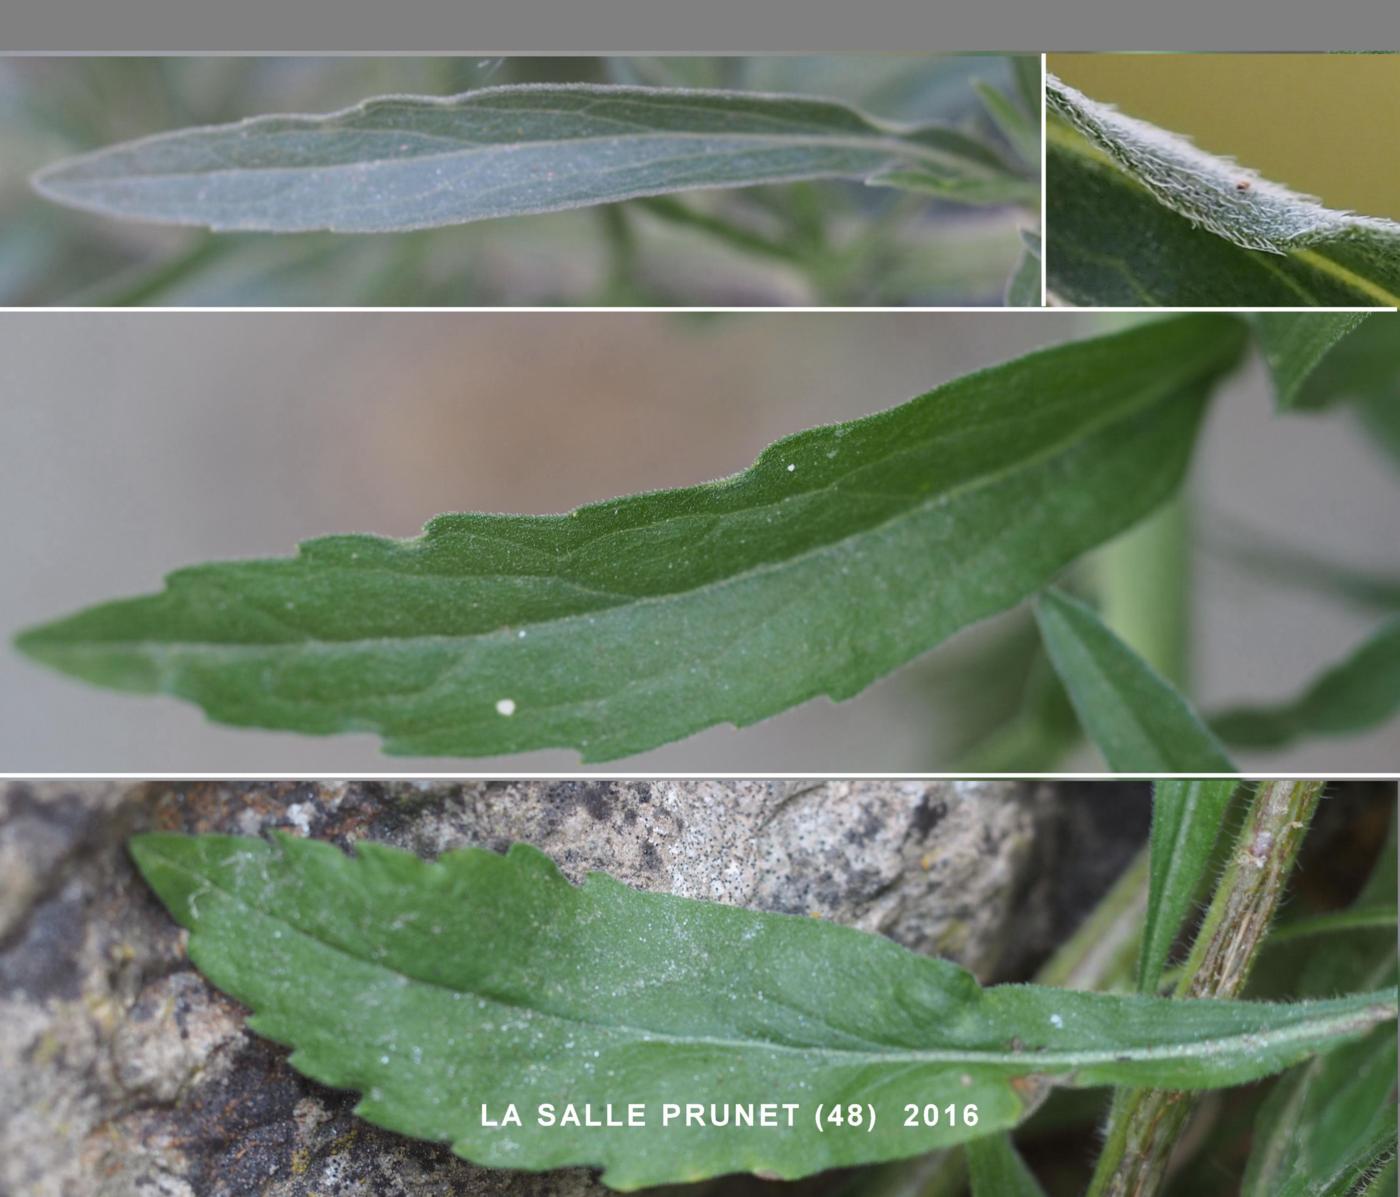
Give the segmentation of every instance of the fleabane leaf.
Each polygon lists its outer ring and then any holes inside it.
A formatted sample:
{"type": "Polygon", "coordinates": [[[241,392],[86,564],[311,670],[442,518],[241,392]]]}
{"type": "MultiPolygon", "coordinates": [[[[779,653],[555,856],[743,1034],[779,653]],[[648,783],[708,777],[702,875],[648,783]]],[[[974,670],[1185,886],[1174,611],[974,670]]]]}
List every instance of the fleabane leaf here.
{"type": "Polygon", "coordinates": [[[1196,146],[1187,139],[1120,112],[1049,76],[1046,107],[1054,118],[1047,129],[1047,266],[1051,290],[1073,303],[1226,306],[1339,306],[1394,307],[1400,304],[1400,223],[1333,210],[1196,146]]]}
{"type": "Polygon", "coordinates": [[[1304,736],[1339,736],[1355,734],[1380,725],[1400,714],[1400,615],[1385,621],[1370,637],[1354,649],[1348,657],[1323,672],[1296,697],[1282,703],[1236,707],[1222,712],[1210,720],[1213,730],[1228,743],[1253,747],[1278,747],[1304,736]]]}
{"type": "Polygon", "coordinates": [[[800,433],[770,447],[743,473],[708,485],[621,498],[558,516],[445,515],[413,541],[342,535],[309,541],[293,559],[205,565],[171,574],[163,593],[100,606],[22,635],[17,645],[31,657],[91,682],[129,691],[169,693],[194,700],[218,721],[316,733],[374,729],[393,753],[480,755],[563,745],[594,761],[640,751],[718,723],[748,724],[819,695],[844,699],[969,623],[1007,608],[1042,587],[1069,561],[1138,520],[1174,490],[1187,463],[1208,392],[1242,353],[1244,322],[1222,315],[1186,315],[1043,351],[957,380],[895,409],[856,421],[800,433]]]}
{"type": "Polygon", "coordinates": [[[388,232],[456,224],[480,219],[553,211],[685,190],[826,178],[866,179],[900,162],[964,180],[983,203],[995,187],[1025,184],[990,147],[952,129],[885,124],[834,101],[757,93],[583,84],[529,84],[488,88],[448,97],[385,96],[324,116],[259,116],[234,124],[180,130],[117,145],[54,164],[35,175],[35,186],[50,199],[111,216],[208,227],[214,230],[388,232]]]}
{"type": "Polygon", "coordinates": [[[1137,985],[1139,993],[1154,993],[1158,988],[1172,947],[1192,907],[1211,863],[1212,851],[1237,782],[1233,780],[1169,779],[1155,783],[1149,853],[1149,893],[1140,949],[1137,985]]]}
{"type": "Polygon", "coordinates": [[[433,864],[388,846],[362,843],[353,858],[322,842],[156,834],[133,839],[132,852],[146,879],[190,934],[189,956],[212,982],[252,1008],[251,1029],[293,1048],[292,1066],[322,1083],[362,1092],[358,1114],[393,1131],[450,1143],[457,1153],[486,1166],[539,1169],[585,1164],[603,1168],[606,1182],[623,1190],[750,1170],[782,1178],[914,1154],[1008,1128],[1024,1113],[1018,1081],[1035,1073],[1077,1086],[1127,1083],[1209,1088],[1248,1081],[1355,1038],[1395,1013],[1395,991],[1294,1004],[1160,1000],[1011,985],[982,990],[970,974],[950,962],[919,956],[881,937],[801,916],[768,914],[632,889],[597,873],[575,888],[543,854],[519,844],[503,856],[477,849],[449,853],[433,864]],[[593,1109],[643,1106],[645,1126],[539,1126],[540,1104],[593,1109]],[[792,1126],[716,1125],[708,1107],[767,1103],[794,1104],[792,1126]],[[816,1127],[817,1108],[874,1107],[876,1118],[816,1127]],[[905,1104],[955,1102],[958,1112],[906,1126],[905,1104]],[[679,1117],[664,1125],[666,1103],[702,1105],[704,1125],[679,1117]],[[513,1103],[522,1124],[491,1127],[513,1103]]]}
{"type": "Polygon", "coordinates": [[[1035,610],[1044,645],[1086,732],[1113,771],[1156,774],[1235,773],[1220,743],[1176,689],[1125,643],[1086,604],[1052,588],[1037,598],[1035,610]]]}

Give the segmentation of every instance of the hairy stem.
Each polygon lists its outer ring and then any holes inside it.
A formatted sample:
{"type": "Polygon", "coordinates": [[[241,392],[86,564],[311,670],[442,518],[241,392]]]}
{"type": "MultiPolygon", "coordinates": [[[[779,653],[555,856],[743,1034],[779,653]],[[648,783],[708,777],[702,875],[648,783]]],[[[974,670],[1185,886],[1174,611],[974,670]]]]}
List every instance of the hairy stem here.
{"type": "MultiPolygon", "coordinates": [[[[1260,785],[1176,986],[1176,997],[1236,998],[1241,994],[1272,921],[1323,788],[1320,781],[1269,781],[1260,785]]],[[[1110,1118],[1108,1134],[1087,1197],[1153,1197],[1162,1186],[1172,1149],[1196,1105],[1195,1094],[1143,1089],[1118,1092],[1110,1118]]]]}
{"type": "MultiPolygon", "coordinates": [[[[1148,893],[1149,859],[1145,848],[1137,854],[1111,889],[1105,894],[1075,932],[1038,971],[1033,980],[1039,984],[1079,990],[1104,990],[1130,984],[1140,941],[1148,893]]],[[[966,1175],[965,1155],[960,1150],[945,1150],[915,1159],[888,1164],[867,1174],[852,1191],[862,1197],[951,1197],[964,1191],[966,1175]]],[[[1049,1077],[1027,1077],[1024,1093],[1027,1117],[1046,1099],[1052,1087],[1049,1077]]]]}

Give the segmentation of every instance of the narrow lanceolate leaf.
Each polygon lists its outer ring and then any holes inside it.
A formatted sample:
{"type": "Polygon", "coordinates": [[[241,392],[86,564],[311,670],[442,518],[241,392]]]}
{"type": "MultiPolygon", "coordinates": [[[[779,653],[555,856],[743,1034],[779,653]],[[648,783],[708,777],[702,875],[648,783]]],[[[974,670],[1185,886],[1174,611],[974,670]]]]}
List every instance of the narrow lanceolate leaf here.
{"type": "Polygon", "coordinates": [[[1150,843],[1150,872],[1148,905],[1144,923],[1137,981],[1139,993],[1154,993],[1158,988],[1172,947],[1196,901],[1202,883],[1208,872],[1214,847],[1236,782],[1232,780],[1161,780],[1155,785],[1150,843]]]}
{"type": "Polygon", "coordinates": [[[1277,747],[1304,736],[1338,736],[1358,733],[1385,723],[1400,712],[1400,616],[1387,621],[1346,659],[1323,673],[1295,699],[1281,704],[1239,707],[1223,712],[1210,721],[1215,732],[1230,744],[1254,747],[1277,747]]]}
{"type": "Polygon", "coordinates": [[[1044,1197],[1044,1191],[1017,1151],[1008,1134],[1000,1133],[973,1140],[966,1147],[971,1193],[972,1197],[1044,1197]]]}
{"type": "Polygon", "coordinates": [[[234,124],[175,131],[107,148],[54,164],[36,175],[35,186],[50,199],[108,215],[229,230],[383,232],[449,225],[486,218],[552,211],[685,190],[834,177],[866,179],[899,162],[961,180],[983,200],[996,188],[1019,195],[1026,185],[989,147],[947,128],[896,128],[831,101],[736,92],[573,84],[493,87],[450,97],[384,96],[326,116],[261,116],[234,124]]]}
{"type": "Polygon", "coordinates": [[[1240,306],[1400,306],[1400,223],[1328,209],[1225,159],[1204,152],[1184,138],[1095,102],[1052,76],[1047,81],[1047,105],[1052,118],[1047,129],[1047,265],[1050,289],[1070,302],[1088,304],[1240,306]]]}
{"type": "Polygon", "coordinates": [[[1008,285],[1005,300],[1006,306],[1023,307],[1037,307],[1042,305],[1041,278],[1041,237],[1035,232],[1025,229],[1022,233],[1023,251],[1008,285]]]}
{"type": "MultiPolygon", "coordinates": [[[[1380,1177],[1396,1151],[1396,1028],[1390,1025],[1363,1044],[1349,1044],[1326,1058],[1319,1057],[1281,1077],[1259,1112],[1242,1191],[1243,1197],[1360,1197],[1373,1191],[1367,1183],[1380,1177]]],[[[1395,984],[1397,964],[1394,918],[1388,930],[1358,947],[1347,936],[1333,937],[1314,946],[1298,987],[1304,994],[1395,984]]],[[[1396,856],[1392,827],[1386,846],[1353,910],[1363,912],[1385,904],[1393,910],[1396,899],[1396,856]]]]}
{"type": "Polygon", "coordinates": [[[975,620],[1009,607],[1044,585],[1065,563],[1141,518],[1176,487],[1188,459],[1207,392],[1241,354],[1244,324],[1226,316],[1189,315],[1055,348],[960,379],[889,412],[780,440],[742,474],[705,486],[626,497],[549,518],[469,514],[440,516],[414,541],[347,535],[308,542],[295,559],[206,565],[172,574],[161,594],[101,606],[23,635],[18,646],[32,657],[98,685],[191,698],[223,722],[314,732],[376,730],[390,752],[475,755],[568,745],[597,760],[639,751],[724,721],[745,725],[823,693],[842,699],[975,620]]]}
{"type": "Polygon", "coordinates": [[[1113,771],[1158,774],[1235,772],[1222,747],[1181,695],[1133,650],[1117,637],[1088,605],[1052,589],[1038,598],[1035,611],[1045,647],[1068,693],[1084,729],[1113,771]]]}
{"type": "Polygon", "coordinates": [[[360,1091],[359,1114],[400,1133],[443,1142],[483,1166],[541,1169],[585,1164],[604,1168],[607,1183],[627,1189],[748,1170],[788,1178],[841,1166],[911,1155],[1010,1127],[1022,1116],[1024,1078],[1036,1073],[1079,1087],[1126,1082],[1209,1088],[1249,1081],[1358,1037],[1396,1013],[1394,990],[1307,1003],[1176,1001],[1012,985],[982,990],[970,974],[949,962],[918,956],[880,937],[800,916],[775,915],[630,889],[598,873],[577,889],[538,851],[519,845],[503,856],[474,848],[431,863],[385,845],[361,844],[354,859],[323,842],[147,835],[131,845],[143,874],[190,934],[189,955],[210,980],[252,1008],[251,1028],[294,1049],[290,1063],[323,1084],[360,1091]],[[542,1103],[590,1110],[596,1122],[639,1105],[644,1126],[539,1126],[542,1103]],[[742,1125],[734,1109],[793,1105],[792,1126],[742,1125]],[[493,1127],[513,1104],[521,1124],[493,1127]],[[683,1118],[686,1102],[702,1105],[700,1120],[683,1118]],[[682,1109],[667,1124],[666,1103],[682,1109]]]}

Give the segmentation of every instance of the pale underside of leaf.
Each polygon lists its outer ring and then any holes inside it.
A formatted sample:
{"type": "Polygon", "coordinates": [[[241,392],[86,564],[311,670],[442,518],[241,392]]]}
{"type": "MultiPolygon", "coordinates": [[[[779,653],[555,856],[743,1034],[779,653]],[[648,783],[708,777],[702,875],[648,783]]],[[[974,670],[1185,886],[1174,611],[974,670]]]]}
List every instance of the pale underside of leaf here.
{"type": "Polygon", "coordinates": [[[176,131],[114,146],[54,164],[35,176],[35,187],[52,200],[113,216],[208,227],[214,230],[382,232],[418,229],[504,216],[548,212],[685,190],[828,178],[868,179],[901,162],[939,176],[947,194],[974,202],[1025,201],[1027,184],[994,150],[956,129],[887,126],[837,102],[753,93],[576,84],[493,87],[449,97],[385,96],[324,116],[259,116],[235,124],[176,131]]]}
{"type": "Polygon", "coordinates": [[[1322,305],[1395,306],[1400,303],[1400,223],[1331,209],[1196,146],[1189,141],[1095,101],[1051,76],[1047,82],[1047,105],[1060,122],[1049,129],[1049,204],[1065,214],[1061,222],[1051,216],[1047,239],[1055,289],[1076,302],[1094,302],[1067,274],[1071,262],[1107,273],[1121,270],[1120,286],[1142,303],[1202,302],[1229,305],[1254,297],[1264,306],[1322,305]],[[1218,297],[1193,295],[1190,280],[1174,279],[1171,257],[1180,244],[1182,261],[1221,276],[1208,281],[1221,289],[1218,297]],[[1183,231],[1153,217],[1140,200],[1142,192],[1188,223],[1183,231]],[[1194,229],[1257,256],[1232,256],[1184,233],[1194,229]],[[1098,211],[1105,236],[1095,239],[1086,211],[1098,211]],[[1057,243],[1057,227],[1065,239],[1057,243]]]}
{"type": "Polygon", "coordinates": [[[799,916],[764,914],[661,894],[638,893],[597,873],[576,889],[540,852],[517,845],[505,857],[472,848],[429,862],[381,845],[360,844],[355,858],[311,840],[149,835],[131,844],[142,872],[190,934],[190,957],[213,982],[253,1008],[252,1029],[294,1048],[291,1064],[320,1082],[364,1093],[356,1112],[391,1130],[451,1143],[458,1153],[489,1166],[541,1169],[592,1163],[616,1187],[633,1188],[746,1170],[793,1178],[834,1167],[914,1154],[1014,1125],[1024,1109],[1014,1080],[1035,1072],[1078,1086],[1125,1082],[1211,1087],[1251,1080],[1365,1033],[1396,1011],[1393,991],[1301,1004],[1174,1002],[1010,985],[982,991],[968,972],[948,962],[918,956],[880,937],[799,916]],[[807,1116],[791,1131],[727,1126],[539,1131],[528,1124],[501,1132],[479,1124],[478,1107],[563,1102],[645,1102],[657,1117],[661,1102],[798,1102],[807,1116]],[[902,1103],[932,1096],[980,1106],[979,1127],[903,1128],[902,1103]],[[850,1126],[817,1133],[810,1119],[818,1103],[879,1103],[887,1115],[873,1133],[850,1126]]]}
{"type": "Polygon", "coordinates": [[[189,697],[219,721],[313,732],[378,730],[389,752],[475,755],[571,745],[593,760],[633,753],[721,722],[747,724],[821,694],[842,699],[966,625],[1031,595],[1071,559],[1151,511],[1180,481],[1210,386],[1238,360],[1243,324],[1225,316],[1184,316],[1042,352],[962,378],[890,412],[780,440],[746,472],[707,486],[629,497],[552,517],[443,515],[412,542],[349,535],[308,542],[296,559],[203,566],[173,574],[164,593],[100,607],[23,635],[19,647],[44,662],[100,685],[189,697]]]}

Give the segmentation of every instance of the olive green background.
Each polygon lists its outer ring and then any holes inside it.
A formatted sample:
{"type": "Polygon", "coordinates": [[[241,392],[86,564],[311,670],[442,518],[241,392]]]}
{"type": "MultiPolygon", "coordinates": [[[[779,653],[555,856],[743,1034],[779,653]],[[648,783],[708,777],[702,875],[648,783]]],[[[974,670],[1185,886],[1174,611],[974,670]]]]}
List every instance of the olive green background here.
{"type": "Polygon", "coordinates": [[[1400,54],[1049,54],[1047,69],[1096,100],[1110,102],[1128,114],[1191,137],[1202,149],[1231,157],[1271,179],[1318,198],[1331,207],[1400,220],[1400,54]]]}

